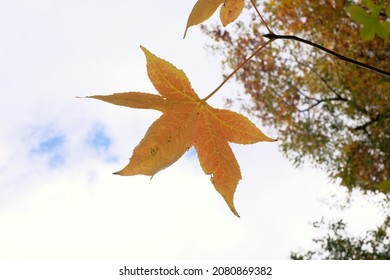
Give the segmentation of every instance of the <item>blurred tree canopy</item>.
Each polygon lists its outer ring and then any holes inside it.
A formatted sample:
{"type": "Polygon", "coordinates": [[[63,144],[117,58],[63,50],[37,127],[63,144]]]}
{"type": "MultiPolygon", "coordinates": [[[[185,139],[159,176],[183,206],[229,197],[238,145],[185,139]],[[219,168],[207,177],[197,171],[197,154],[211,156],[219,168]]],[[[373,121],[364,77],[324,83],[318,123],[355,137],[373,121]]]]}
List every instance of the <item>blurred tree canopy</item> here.
{"type": "MultiPolygon", "coordinates": [[[[328,172],[329,176],[350,189],[356,187],[366,190],[390,191],[390,78],[349,64],[316,49],[290,40],[277,40],[267,47],[240,70],[234,78],[245,87],[245,92],[251,96],[252,102],[245,105],[245,109],[259,118],[263,125],[271,127],[276,130],[276,137],[283,153],[297,166],[307,160],[328,172]]],[[[369,64],[386,71],[390,71],[390,42],[377,36],[373,40],[363,42],[360,35],[361,24],[355,22],[346,8],[353,4],[359,5],[361,1],[327,0],[316,1],[304,0],[290,0],[282,1],[266,0],[256,2],[274,33],[300,36],[353,59],[369,64]]],[[[264,41],[262,34],[268,33],[251,6],[238,22],[226,29],[218,25],[201,27],[205,33],[213,39],[212,47],[218,53],[222,53],[224,70],[228,74],[257,49],[264,41]]],[[[387,22],[386,13],[380,12],[379,19],[387,22]]]]}
{"type": "MultiPolygon", "coordinates": [[[[328,224],[328,233],[321,238],[313,240],[315,244],[319,245],[319,248],[305,252],[292,252],[289,258],[297,260],[323,259],[330,260],[390,260],[390,217],[387,217],[383,224],[375,230],[368,231],[364,237],[356,237],[349,234],[346,229],[346,224],[342,220],[328,224]]],[[[315,228],[322,228],[326,223],[322,221],[314,224],[315,228]]]]}

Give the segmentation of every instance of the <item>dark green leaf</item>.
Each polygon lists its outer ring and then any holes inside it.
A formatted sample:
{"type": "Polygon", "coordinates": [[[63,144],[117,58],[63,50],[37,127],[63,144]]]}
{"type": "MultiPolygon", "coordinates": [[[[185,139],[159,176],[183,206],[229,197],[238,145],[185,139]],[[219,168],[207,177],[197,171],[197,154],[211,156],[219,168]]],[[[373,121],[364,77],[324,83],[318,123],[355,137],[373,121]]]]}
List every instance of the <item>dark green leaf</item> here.
{"type": "Polygon", "coordinates": [[[374,188],[382,192],[386,193],[390,193],[390,180],[385,180],[387,181],[383,181],[374,188]]]}

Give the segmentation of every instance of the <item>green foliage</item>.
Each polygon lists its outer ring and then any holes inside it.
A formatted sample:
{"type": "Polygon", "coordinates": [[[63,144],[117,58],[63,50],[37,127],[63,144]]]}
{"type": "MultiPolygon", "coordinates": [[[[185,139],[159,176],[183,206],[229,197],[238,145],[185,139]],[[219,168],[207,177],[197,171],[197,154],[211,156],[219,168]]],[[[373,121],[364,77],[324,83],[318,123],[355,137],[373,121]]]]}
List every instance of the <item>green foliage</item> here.
{"type": "MultiPolygon", "coordinates": [[[[386,40],[389,38],[390,30],[390,23],[381,21],[379,17],[381,11],[384,7],[385,1],[383,1],[378,5],[375,4],[370,0],[363,1],[370,11],[370,15],[366,10],[361,7],[357,5],[350,5],[347,9],[349,13],[352,17],[357,23],[363,24],[363,26],[360,30],[360,36],[363,41],[369,41],[374,39],[376,35],[386,40]]],[[[389,7],[387,10],[387,16],[389,13],[389,7]]]]}
{"type": "MultiPolygon", "coordinates": [[[[342,220],[328,225],[328,233],[321,238],[315,239],[313,240],[315,244],[320,245],[317,249],[304,252],[294,252],[290,254],[291,259],[298,260],[323,259],[330,260],[390,260],[390,217],[388,217],[383,224],[375,230],[368,231],[364,237],[358,237],[350,236],[346,229],[346,225],[342,220]]],[[[319,228],[324,227],[324,221],[314,223],[314,227],[319,228]]]]}
{"type": "Polygon", "coordinates": [[[390,193],[390,180],[385,180],[387,181],[383,181],[374,188],[384,193],[390,193]]]}

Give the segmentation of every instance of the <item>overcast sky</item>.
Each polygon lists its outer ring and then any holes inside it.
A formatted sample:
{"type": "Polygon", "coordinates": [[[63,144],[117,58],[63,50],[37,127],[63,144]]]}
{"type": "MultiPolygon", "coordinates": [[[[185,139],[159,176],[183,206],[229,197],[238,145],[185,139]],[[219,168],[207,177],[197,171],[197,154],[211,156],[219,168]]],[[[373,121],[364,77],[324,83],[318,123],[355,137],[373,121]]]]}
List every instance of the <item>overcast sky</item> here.
{"type": "MultiPolygon", "coordinates": [[[[242,171],[243,178],[239,183],[235,198],[235,205],[242,218],[235,217],[212,185],[209,176],[202,173],[195,151],[191,150],[177,162],[151,179],[144,176],[123,177],[111,175],[126,165],[134,147],[139,143],[150,124],[159,116],[158,112],[120,107],[95,100],[74,97],[130,91],[156,92],[147,76],[145,59],[139,44],[184,70],[200,97],[205,97],[221,82],[221,69],[218,59],[205,49],[206,39],[197,26],[190,29],[185,40],[182,39],[187,17],[195,1],[68,0],[0,1],[0,92],[0,259],[205,259],[287,259],[291,250],[307,246],[315,234],[310,223],[333,215],[324,201],[332,202],[334,196],[341,200],[345,192],[330,183],[323,172],[306,167],[294,169],[278,150],[276,143],[260,143],[253,145],[232,145],[242,171]]],[[[342,214],[352,222],[353,229],[360,233],[381,221],[380,211],[364,199],[357,197],[353,207],[342,214]]],[[[211,105],[222,108],[226,97],[234,98],[239,87],[230,83],[209,101],[211,105]]],[[[277,138],[271,131],[257,123],[260,128],[272,137],[277,138]]]]}

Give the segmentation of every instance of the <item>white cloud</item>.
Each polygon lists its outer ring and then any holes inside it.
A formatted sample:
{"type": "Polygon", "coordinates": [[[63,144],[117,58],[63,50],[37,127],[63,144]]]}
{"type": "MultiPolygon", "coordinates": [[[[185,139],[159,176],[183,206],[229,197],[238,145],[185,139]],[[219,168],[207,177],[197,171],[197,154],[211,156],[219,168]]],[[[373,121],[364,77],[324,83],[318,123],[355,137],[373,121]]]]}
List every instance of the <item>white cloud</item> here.
{"type": "MultiPolygon", "coordinates": [[[[0,48],[0,74],[3,78],[0,87],[2,93],[0,129],[0,236],[0,258],[83,258],[213,259],[286,258],[294,247],[308,242],[313,233],[309,222],[320,218],[323,213],[328,213],[318,202],[318,197],[326,197],[331,188],[324,174],[310,169],[295,170],[278,152],[275,144],[267,143],[245,146],[233,145],[244,176],[238,187],[235,203],[242,218],[238,219],[233,215],[201,169],[194,154],[185,156],[172,166],[156,175],[152,180],[144,176],[122,177],[111,175],[127,164],[133,148],[139,143],[150,124],[159,116],[158,112],[125,108],[89,99],[77,99],[73,97],[128,91],[155,92],[147,77],[144,57],[138,46],[142,44],[161,57],[171,61],[186,72],[199,95],[203,97],[212,91],[221,81],[218,62],[204,56],[204,39],[197,28],[193,28],[186,39],[182,40],[185,23],[192,4],[186,1],[159,2],[140,2],[134,6],[128,1],[7,1],[3,8],[8,12],[0,18],[0,36],[5,39],[0,48]],[[61,165],[54,168],[49,163],[54,155],[64,159],[61,165]],[[61,140],[59,145],[54,145],[56,137],[61,140]]],[[[209,101],[213,105],[222,106],[223,96],[234,98],[237,89],[230,83],[209,101]]]]}

